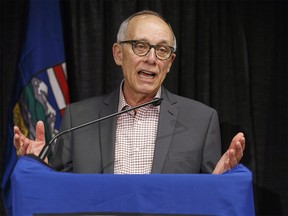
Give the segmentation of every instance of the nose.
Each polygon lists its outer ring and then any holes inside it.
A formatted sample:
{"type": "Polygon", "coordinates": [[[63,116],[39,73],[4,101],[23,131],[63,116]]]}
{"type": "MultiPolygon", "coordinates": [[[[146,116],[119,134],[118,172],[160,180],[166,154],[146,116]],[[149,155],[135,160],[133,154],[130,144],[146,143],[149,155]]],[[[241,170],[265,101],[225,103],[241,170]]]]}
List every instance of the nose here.
{"type": "Polygon", "coordinates": [[[157,60],[156,51],[154,47],[151,47],[151,48],[148,53],[147,52],[146,58],[148,62],[153,64],[157,60]]]}

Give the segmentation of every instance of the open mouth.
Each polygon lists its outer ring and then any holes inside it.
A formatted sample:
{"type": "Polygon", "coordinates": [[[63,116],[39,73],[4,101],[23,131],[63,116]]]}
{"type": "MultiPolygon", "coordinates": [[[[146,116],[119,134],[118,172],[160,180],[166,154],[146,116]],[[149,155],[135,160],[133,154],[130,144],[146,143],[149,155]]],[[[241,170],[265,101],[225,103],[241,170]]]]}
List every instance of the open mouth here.
{"type": "Polygon", "coordinates": [[[153,78],[157,75],[155,73],[147,71],[139,71],[138,73],[141,77],[148,78],[153,78]]]}

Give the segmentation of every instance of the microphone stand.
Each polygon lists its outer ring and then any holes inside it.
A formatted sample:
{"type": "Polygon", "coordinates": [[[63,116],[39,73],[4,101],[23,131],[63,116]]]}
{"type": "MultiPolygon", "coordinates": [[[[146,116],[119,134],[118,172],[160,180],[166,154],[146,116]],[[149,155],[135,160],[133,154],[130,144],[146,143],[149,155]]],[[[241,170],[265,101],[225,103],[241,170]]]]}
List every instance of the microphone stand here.
{"type": "Polygon", "coordinates": [[[101,121],[119,115],[142,107],[151,104],[154,106],[159,106],[161,103],[163,99],[164,98],[154,98],[154,99],[150,101],[137,106],[132,107],[121,111],[107,116],[102,117],[102,118],[91,121],[74,127],[68,129],[61,132],[60,132],[51,139],[48,144],[45,145],[42,149],[38,157],[40,160],[44,160],[47,156],[51,149],[52,143],[60,136],[64,134],[78,129],[101,121]]]}

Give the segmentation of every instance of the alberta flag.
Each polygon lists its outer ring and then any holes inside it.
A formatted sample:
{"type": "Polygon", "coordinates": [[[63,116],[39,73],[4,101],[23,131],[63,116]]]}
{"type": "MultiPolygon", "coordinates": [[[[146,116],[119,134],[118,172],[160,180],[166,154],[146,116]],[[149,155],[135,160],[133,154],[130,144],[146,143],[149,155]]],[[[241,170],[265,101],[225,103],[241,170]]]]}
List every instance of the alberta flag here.
{"type": "Polygon", "coordinates": [[[31,139],[35,139],[35,126],[38,120],[42,120],[45,125],[45,134],[46,142],[50,140],[58,131],[63,113],[65,108],[69,102],[69,97],[64,50],[60,8],[60,2],[57,0],[30,0],[29,3],[27,16],[27,23],[23,40],[23,45],[17,73],[13,96],[12,97],[9,118],[6,147],[6,156],[4,162],[4,170],[2,182],[3,195],[5,207],[8,215],[12,215],[10,176],[17,161],[16,151],[13,144],[13,126],[17,125],[24,134],[31,139]]]}

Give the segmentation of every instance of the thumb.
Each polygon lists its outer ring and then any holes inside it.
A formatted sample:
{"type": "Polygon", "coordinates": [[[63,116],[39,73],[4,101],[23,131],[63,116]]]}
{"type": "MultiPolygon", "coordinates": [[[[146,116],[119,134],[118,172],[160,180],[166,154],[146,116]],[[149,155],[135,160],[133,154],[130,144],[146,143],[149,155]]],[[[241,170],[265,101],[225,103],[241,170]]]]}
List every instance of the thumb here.
{"type": "Polygon", "coordinates": [[[45,130],[43,121],[38,121],[36,125],[36,141],[45,141],[45,130]]]}

